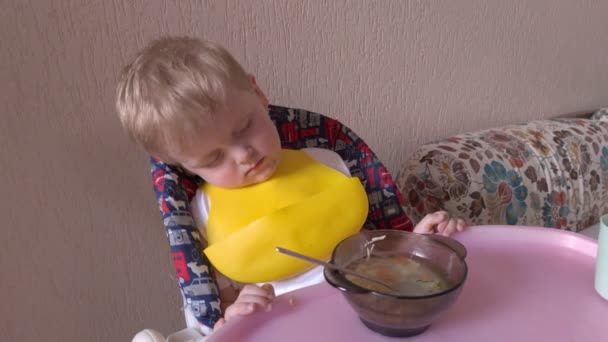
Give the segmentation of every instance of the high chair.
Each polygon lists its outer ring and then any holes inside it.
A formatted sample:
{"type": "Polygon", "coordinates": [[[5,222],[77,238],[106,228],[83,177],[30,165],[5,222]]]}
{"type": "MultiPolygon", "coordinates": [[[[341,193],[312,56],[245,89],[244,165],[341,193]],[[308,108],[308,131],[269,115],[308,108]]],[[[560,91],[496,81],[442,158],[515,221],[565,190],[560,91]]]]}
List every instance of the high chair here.
{"type": "MultiPolygon", "coordinates": [[[[299,149],[309,147],[323,148],[332,150],[339,154],[349,168],[352,176],[359,177],[367,192],[369,201],[369,211],[365,226],[369,229],[389,229],[412,230],[413,225],[402,209],[401,205],[403,201],[400,193],[388,171],[363,140],[347,127],[338,121],[314,112],[270,105],[269,114],[279,133],[283,149],[299,149]]],[[[170,247],[176,272],[176,277],[183,295],[185,306],[189,309],[186,317],[187,327],[198,327],[199,323],[210,330],[213,325],[221,316],[217,286],[208,260],[202,252],[204,247],[190,210],[190,202],[203,181],[197,176],[191,174],[179,167],[166,164],[155,158],[151,158],[153,183],[170,247]]]]}

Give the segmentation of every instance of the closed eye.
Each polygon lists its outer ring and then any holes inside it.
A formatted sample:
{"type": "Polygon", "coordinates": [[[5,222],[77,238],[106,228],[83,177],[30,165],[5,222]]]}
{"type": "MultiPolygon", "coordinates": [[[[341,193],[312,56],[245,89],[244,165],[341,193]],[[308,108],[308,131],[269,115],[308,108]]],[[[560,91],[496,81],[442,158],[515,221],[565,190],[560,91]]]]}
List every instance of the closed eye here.
{"type": "Polygon", "coordinates": [[[217,151],[209,158],[207,160],[204,164],[199,167],[204,168],[208,168],[213,167],[220,163],[224,157],[224,153],[221,151],[217,151]]]}

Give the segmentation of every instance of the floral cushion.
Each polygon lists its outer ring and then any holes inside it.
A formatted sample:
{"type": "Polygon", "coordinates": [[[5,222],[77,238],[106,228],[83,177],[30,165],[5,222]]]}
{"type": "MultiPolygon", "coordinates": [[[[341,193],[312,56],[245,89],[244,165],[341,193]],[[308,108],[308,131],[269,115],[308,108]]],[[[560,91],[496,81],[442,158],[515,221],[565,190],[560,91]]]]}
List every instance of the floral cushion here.
{"type": "Polygon", "coordinates": [[[552,227],[577,231],[596,223],[600,215],[608,211],[608,121],[584,119],[556,119],[538,121],[458,135],[451,138],[423,145],[404,163],[397,176],[397,181],[405,200],[405,211],[412,220],[419,221],[426,213],[442,210],[464,218],[471,224],[502,224],[552,227]]]}
{"type": "Polygon", "coordinates": [[[603,121],[608,121],[608,107],[604,108],[602,108],[598,110],[594,113],[592,114],[591,119],[603,121]]]}

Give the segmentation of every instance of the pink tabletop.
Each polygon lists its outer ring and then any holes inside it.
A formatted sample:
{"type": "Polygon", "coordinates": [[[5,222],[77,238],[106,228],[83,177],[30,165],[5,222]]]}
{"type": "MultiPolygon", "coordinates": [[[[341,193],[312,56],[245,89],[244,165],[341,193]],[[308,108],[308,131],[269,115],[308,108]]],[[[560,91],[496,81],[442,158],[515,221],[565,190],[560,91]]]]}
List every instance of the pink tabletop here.
{"type": "MultiPolygon", "coordinates": [[[[453,236],[467,247],[469,274],[463,290],[456,303],[423,334],[403,339],[413,341],[608,341],[608,303],[594,291],[594,271],[597,246],[595,241],[579,234],[547,228],[500,226],[478,226],[453,236]]],[[[274,302],[272,311],[233,320],[210,337],[209,341],[390,341],[400,339],[381,336],[367,329],[344,299],[339,291],[324,283],[278,297],[274,302]]]]}

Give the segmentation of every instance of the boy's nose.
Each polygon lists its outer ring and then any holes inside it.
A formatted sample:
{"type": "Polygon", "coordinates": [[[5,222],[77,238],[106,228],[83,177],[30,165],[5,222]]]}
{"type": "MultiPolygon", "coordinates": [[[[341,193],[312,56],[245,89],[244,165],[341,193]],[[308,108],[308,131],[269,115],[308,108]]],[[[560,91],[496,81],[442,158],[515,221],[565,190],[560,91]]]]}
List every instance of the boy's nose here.
{"type": "Polygon", "coordinates": [[[251,164],[257,162],[256,154],[257,156],[257,154],[253,147],[249,146],[244,146],[237,148],[236,155],[236,159],[239,164],[243,164],[246,165],[251,164]]]}

